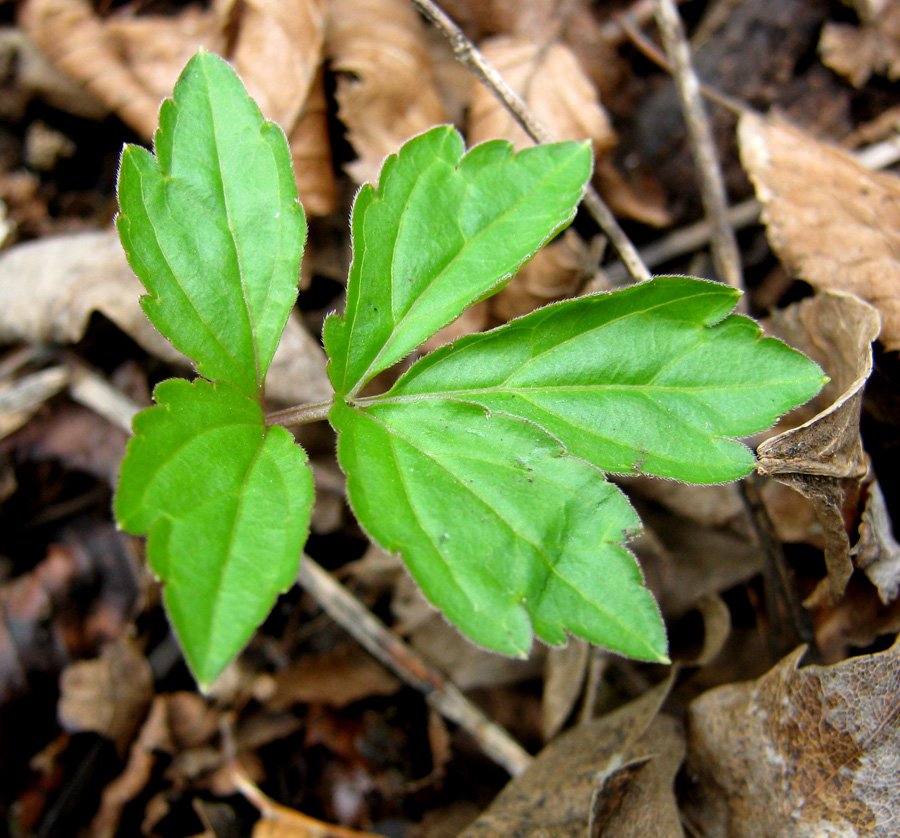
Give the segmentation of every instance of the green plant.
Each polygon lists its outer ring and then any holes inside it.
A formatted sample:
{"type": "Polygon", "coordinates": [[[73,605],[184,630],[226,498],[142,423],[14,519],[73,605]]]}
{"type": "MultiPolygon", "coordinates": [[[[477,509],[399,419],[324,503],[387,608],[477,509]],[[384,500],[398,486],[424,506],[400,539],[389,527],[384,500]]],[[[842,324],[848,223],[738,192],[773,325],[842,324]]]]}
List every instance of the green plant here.
{"type": "MultiPolygon", "coordinates": [[[[666,638],[658,610],[625,543],[640,527],[635,511],[603,473],[647,473],[699,483],[735,480],[753,469],[753,453],[733,438],[755,433],[820,390],[824,378],[816,365],[732,311],[738,292],[719,284],[686,277],[663,277],[610,294],[582,297],[543,308],[490,332],[465,337],[420,359],[385,394],[363,395],[363,387],[476,302],[495,293],[538,248],[571,220],[592,168],[588,145],[564,142],[514,153],[506,141],[488,142],[464,153],[459,133],[444,125],[415,138],[385,162],[377,188],[366,184],[356,197],[352,216],[353,250],[345,314],[329,316],[323,334],[335,396],[328,408],[353,511],[375,541],[401,555],[430,600],[473,641],[505,654],[525,655],[535,634],[550,644],[565,643],[567,631],[637,659],[666,661],[666,638]]],[[[285,429],[267,420],[262,407],[266,373],[293,303],[306,230],[283,133],[263,118],[225,61],[202,51],[190,61],[160,115],[154,153],[129,145],[121,157],[118,227],[132,266],[149,292],[141,304],[156,327],[194,361],[202,378],[159,383],[152,406],[137,416],[116,499],[117,520],[130,533],[148,535],[148,562],[165,584],[165,604],[195,677],[206,687],[243,646],[296,573],[308,527],[314,485],[305,455],[285,429]]],[[[296,422],[325,418],[321,406],[295,410],[296,422]]]]}

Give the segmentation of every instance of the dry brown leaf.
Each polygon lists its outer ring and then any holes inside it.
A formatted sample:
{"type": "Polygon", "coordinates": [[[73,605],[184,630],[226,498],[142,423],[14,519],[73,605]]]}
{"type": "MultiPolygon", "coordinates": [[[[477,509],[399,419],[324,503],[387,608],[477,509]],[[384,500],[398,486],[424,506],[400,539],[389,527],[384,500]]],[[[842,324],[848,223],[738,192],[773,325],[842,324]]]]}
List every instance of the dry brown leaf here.
{"type": "Polygon", "coordinates": [[[549,741],[560,731],[573,710],[582,692],[591,652],[591,647],[586,641],[570,637],[568,644],[561,648],[550,648],[547,653],[542,700],[542,732],[545,743],[549,741]]]}
{"type": "Polygon", "coordinates": [[[338,115],[348,130],[348,138],[359,158],[346,168],[358,182],[375,181],[385,157],[397,150],[404,141],[446,119],[444,108],[439,98],[434,80],[422,22],[408,0],[330,0],[328,7],[326,49],[333,69],[339,73],[336,93],[339,109],[338,115]]]}
{"type": "Polygon", "coordinates": [[[879,0],[859,0],[853,3],[860,17],[861,26],[831,23],[825,24],[820,38],[819,50],[823,63],[846,78],[856,87],[862,87],[872,74],[882,74],[892,81],[900,80],[900,5],[894,2],[879,0]]]}
{"type": "Polygon", "coordinates": [[[230,0],[217,0],[209,9],[188,5],[176,15],[146,15],[112,14],[100,18],[86,0],[27,0],[21,11],[22,25],[58,68],[79,83],[148,141],[157,127],[159,102],[170,94],[183,67],[201,46],[230,58],[266,117],[274,120],[284,129],[290,144],[300,196],[308,215],[325,215],[333,209],[335,193],[322,77],[319,71],[323,56],[324,30],[324,0],[248,0],[237,5],[230,0]]]}
{"type": "Polygon", "coordinates": [[[170,93],[182,68],[201,45],[218,52],[225,46],[219,18],[215,11],[203,11],[197,6],[188,6],[176,17],[148,16],[135,17],[117,16],[101,19],[87,0],[27,0],[19,9],[20,23],[36,44],[66,75],[83,85],[90,93],[147,140],[156,129],[160,101],[170,93]]]}
{"type": "MultiPolygon", "coordinates": [[[[599,807],[596,797],[606,790],[597,788],[623,764],[658,753],[653,741],[653,723],[670,687],[670,680],[653,688],[631,703],[601,718],[579,725],[561,735],[542,751],[526,771],[507,785],[490,806],[459,838],[522,838],[541,835],[547,838],[580,838],[586,834],[590,820],[599,807]]],[[[672,832],[644,834],[672,836],[672,832]]],[[[619,835],[640,835],[623,831],[619,835]]]]}
{"type": "Polygon", "coordinates": [[[395,694],[401,687],[400,681],[355,642],[325,653],[305,656],[295,663],[279,671],[275,677],[275,691],[266,706],[275,711],[285,710],[297,703],[320,703],[335,707],[342,707],[372,696],[383,696],[395,694]]]}
{"type": "Polygon", "coordinates": [[[797,670],[805,649],[797,649],[756,682],[723,686],[701,695],[690,707],[686,773],[692,782],[685,812],[698,833],[713,838],[857,836],[884,838],[897,835],[897,789],[900,782],[900,724],[900,642],[886,652],[851,659],[830,667],[812,666],[797,670]]]}
{"type": "MultiPolygon", "coordinates": [[[[82,339],[93,312],[99,311],[149,352],[169,363],[188,366],[188,360],[157,332],[138,305],[143,289],[131,270],[114,230],[50,237],[16,246],[0,255],[0,342],[73,343],[82,339]]],[[[267,377],[267,394],[274,400],[288,403],[313,402],[328,398],[332,392],[326,376],[324,352],[295,315],[289,320],[267,377]]]]}
{"type": "MultiPolygon", "coordinates": [[[[582,69],[573,53],[561,43],[543,44],[536,41],[499,35],[483,43],[481,49],[486,59],[499,71],[514,90],[519,93],[556,140],[591,140],[596,158],[604,156],[615,144],[615,135],[594,86],[582,69]]],[[[498,137],[509,139],[518,148],[526,148],[534,143],[497,99],[480,81],[474,80],[467,136],[471,144],[498,137]]]]}
{"type": "Polygon", "coordinates": [[[790,271],[818,288],[851,292],[876,306],[884,319],[880,339],[887,350],[900,349],[900,180],[895,174],[869,171],[840,149],[815,140],[775,117],[765,119],[748,112],[742,116],[739,127],[741,158],[763,205],[763,217],[771,245],[790,271]]]}
{"type": "Polygon", "coordinates": [[[839,292],[828,292],[789,307],[772,317],[773,332],[814,359],[829,373],[831,380],[808,408],[822,411],[803,424],[767,440],[758,447],[758,471],[794,488],[813,502],[825,533],[825,558],[828,574],[807,602],[812,605],[833,604],[842,594],[854,568],[849,555],[850,545],[844,518],[844,507],[855,503],[860,482],[868,473],[868,458],[863,449],[859,431],[859,421],[863,390],[873,366],[871,343],[878,335],[880,319],[877,311],[859,298],[839,292]]]}
{"type": "Polygon", "coordinates": [[[60,684],[61,693],[58,708],[58,717],[63,728],[69,732],[92,731],[106,736],[115,743],[120,753],[124,753],[141,724],[153,698],[153,675],[146,657],[130,640],[123,638],[109,645],[98,658],[72,663],[62,673],[60,684]]]}
{"type": "Polygon", "coordinates": [[[332,167],[323,75],[321,71],[325,32],[325,0],[248,0],[238,5],[237,37],[230,59],[263,113],[282,127],[289,140],[300,199],[309,215],[326,215],[333,210],[336,199],[336,188],[332,167]]]}
{"type": "Polygon", "coordinates": [[[881,601],[886,605],[894,601],[900,591],[900,547],[894,535],[890,515],[880,486],[877,480],[868,485],[868,497],[859,530],[860,539],[851,552],[857,566],[863,570],[878,590],[881,601]]]}
{"type": "Polygon", "coordinates": [[[646,733],[635,745],[633,751],[641,754],[604,776],[595,796],[588,835],[592,838],[683,838],[684,834],[676,798],[673,789],[675,779],[685,756],[684,732],[681,725],[671,716],[661,715],[655,719],[646,733]]]}
{"type": "Polygon", "coordinates": [[[567,230],[560,238],[540,250],[513,278],[510,283],[489,301],[491,315],[498,320],[505,322],[549,303],[569,297],[576,291],[583,281],[590,277],[599,260],[599,255],[572,230],[567,230]]]}

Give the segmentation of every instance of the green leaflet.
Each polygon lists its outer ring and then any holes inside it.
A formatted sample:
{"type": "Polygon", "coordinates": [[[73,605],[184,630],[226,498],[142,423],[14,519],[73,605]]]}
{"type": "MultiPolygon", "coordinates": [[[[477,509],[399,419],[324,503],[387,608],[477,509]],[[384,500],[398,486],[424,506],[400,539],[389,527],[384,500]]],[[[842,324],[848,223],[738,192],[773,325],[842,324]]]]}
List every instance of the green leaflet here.
{"type": "Polygon", "coordinates": [[[387,393],[364,404],[466,401],[536,423],[562,442],[568,452],[612,473],[645,473],[699,483],[731,481],[750,473],[754,462],[752,451],[734,440],[769,428],[781,414],[817,394],[826,378],[812,361],[774,338],[762,338],[758,324],[748,318],[729,314],[737,300],[737,291],[721,284],[687,277],[662,277],[612,293],[584,297],[548,306],[487,333],[465,337],[422,358],[387,393]]]}
{"type": "Polygon", "coordinates": [[[413,139],[385,161],[377,189],[367,184],[360,190],[354,205],[352,220],[354,254],[349,279],[345,314],[328,318],[324,331],[331,381],[339,395],[353,394],[376,374],[400,360],[438,330],[457,318],[467,307],[497,291],[546,240],[571,220],[591,171],[591,154],[587,144],[562,143],[531,148],[514,154],[511,144],[497,140],[479,145],[464,155],[461,136],[450,126],[440,126],[413,139]]]}
{"type": "Polygon", "coordinates": [[[314,491],[312,477],[303,452],[284,428],[266,427],[259,405],[230,384],[174,379],[159,384],[153,396],[159,404],[140,413],[134,421],[135,437],[130,441],[116,499],[116,517],[128,532],[149,535],[147,551],[150,565],[163,582],[166,607],[191,669],[201,686],[207,687],[244,645],[271,609],[277,595],[293,583],[305,543],[314,491]]]}
{"type": "Polygon", "coordinates": [[[286,138],[276,124],[265,121],[233,70],[218,56],[201,51],[188,63],[175,88],[173,99],[164,101],[155,140],[156,158],[142,148],[128,145],[123,152],[119,178],[119,232],[130,263],[150,294],[141,303],[153,324],[197,364],[198,371],[207,378],[229,380],[253,398],[258,396],[296,295],[306,225],[296,190],[286,138]]]}
{"type": "Polygon", "coordinates": [[[532,631],[551,644],[565,643],[566,630],[621,653],[644,660],[666,661],[665,633],[652,595],[643,587],[640,569],[622,543],[639,529],[639,520],[623,495],[589,464],[565,455],[559,443],[530,423],[459,402],[436,403],[422,400],[414,403],[374,405],[363,411],[336,402],[330,418],[340,435],[338,455],[348,478],[348,492],[355,514],[372,537],[388,549],[399,551],[428,598],[473,641],[508,655],[525,656],[532,645],[532,631]]]}

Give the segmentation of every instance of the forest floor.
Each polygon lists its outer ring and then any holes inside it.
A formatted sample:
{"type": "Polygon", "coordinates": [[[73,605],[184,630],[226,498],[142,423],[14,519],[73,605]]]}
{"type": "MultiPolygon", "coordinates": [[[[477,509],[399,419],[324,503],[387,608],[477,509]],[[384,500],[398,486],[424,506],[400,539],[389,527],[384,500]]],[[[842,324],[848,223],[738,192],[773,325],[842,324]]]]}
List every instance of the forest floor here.
{"type": "Polygon", "coordinates": [[[563,650],[537,644],[528,660],[510,660],[472,646],[426,602],[397,558],[370,544],[348,505],[332,432],[324,421],[297,431],[313,465],[317,493],[307,554],[329,574],[302,576],[206,696],[197,691],[163,611],[160,586],[146,566],[143,542],[116,529],[111,503],[133,416],[163,378],[192,375],[186,360],[157,334],[138,307],[141,290],[114,233],[117,161],[124,142],[151,145],[159,108],[185,63],[202,46],[229,58],[266,115],[285,128],[310,229],[290,347],[266,391],[273,409],[321,400],[329,390],[319,336],[327,313],[341,309],[350,257],[349,212],[355,192],[407,138],[439,123],[454,123],[470,145],[495,137],[532,143],[491,89],[454,56],[448,37],[409,0],[158,0],[23,0],[0,7],[0,807],[0,836],[317,836],[383,835],[414,838],[526,836],[900,836],[900,549],[891,522],[900,510],[900,178],[900,4],[873,0],[690,0],[679,7],[690,47],[660,21],[673,4],[654,0],[447,0],[441,6],[555,139],[590,139],[596,158],[593,185],[621,226],[599,225],[586,209],[498,294],[472,308],[424,347],[493,327],[555,300],[622,287],[651,272],[718,278],[744,291],[743,311],[819,363],[831,379],[820,395],[747,444],[759,451],[759,472],[737,484],[696,486],[638,476],[615,477],[640,514],[645,529],[631,544],[666,621],[673,666],[638,664],[573,639],[563,650]],[[681,102],[695,72],[703,95],[681,102]],[[334,620],[336,597],[356,611],[334,620]],[[367,636],[370,613],[385,630],[367,636]],[[359,641],[381,649],[380,662],[359,641]]]}

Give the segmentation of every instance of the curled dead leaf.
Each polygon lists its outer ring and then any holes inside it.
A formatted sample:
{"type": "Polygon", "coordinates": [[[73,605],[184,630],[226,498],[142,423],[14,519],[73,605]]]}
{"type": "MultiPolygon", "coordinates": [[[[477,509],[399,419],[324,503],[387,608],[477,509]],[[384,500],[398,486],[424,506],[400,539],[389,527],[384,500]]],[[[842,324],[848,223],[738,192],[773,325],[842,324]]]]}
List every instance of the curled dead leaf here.
{"type": "Polygon", "coordinates": [[[859,529],[860,539],[853,549],[852,554],[858,567],[862,569],[877,588],[882,603],[887,605],[894,601],[900,592],[900,547],[894,535],[891,519],[880,485],[877,480],[869,484],[866,504],[859,529]]]}
{"type": "Polygon", "coordinates": [[[763,835],[790,838],[819,838],[825,834],[885,838],[896,835],[896,790],[900,777],[896,756],[900,749],[900,726],[896,722],[900,707],[900,642],[886,652],[854,658],[833,666],[797,668],[805,650],[797,649],[755,682],[723,686],[704,693],[690,705],[686,772],[691,781],[684,812],[699,835],[756,838],[763,835]]]}
{"type": "Polygon", "coordinates": [[[326,50],[333,69],[338,72],[336,96],[339,108],[338,115],[348,130],[348,138],[359,158],[346,168],[357,182],[376,181],[383,159],[412,136],[446,119],[445,112],[436,88],[424,33],[424,26],[411,4],[405,0],[331,0],[328,6],[326,50]]]}
{"type": "Polygon", "coordinates": [[[900,179],[895,174],[869,171],[842,150],[814,139],[776,117],[764,119],[747,111],[741,118],[739,132],[741,158],[763,206],[762,215],[772,247],[789,270],[819,289],[835,289],[855,294],[877,307],[884,321],[879,339],[888,350],[900,349],[900,179]]]}
{"type": "Polygon", "coordinates": [[[239,14],[236,40],[230,59],[265,116],[279,124],[288,138],[301,201],[308,215],[327,215],[335,207],[336,187],[331,164],[331,153],[324,88],[324,77],[321,71],[325,33],[325,0],[246,0],[235,6],[239,14]]]}
{"type": "Polygon", "coordinates": [[[291,147],[301,199],[308,214],[327,214],[334,207],[335,195],[322,79],[319,74],[324,43],[324,0],[248,0],[237,5],[229,0],[218,0],[206,8],[189,4],[173,15],[138,15],[114,12],[102,18],[86,0],[27,0],[19,13],[23,26],[56,67],[84,88],[149,142],[156,128],[160,101],[170,95],[182,68],[201,46],[228,57],[234,64],[265,116],[277,122],[285,131],[291,147]]]}
{"type": "Polygon", "coordinates": [[[831,380],[811,405],[821,411],[809,420],[766,441],[758,447],[758,471],[794,488],[813,502],[825,534],[825,558],[828,575],[808,600],[809,605],[831,604],[841,596],[853,570],[844,511],[846,506],[855,506],[860,483],[870,466],[858,431],[863,389],[873,367],[871,343],[878,335],[881,319],[874,308],[855,296],[838,292],[828,292],[796,304],[776,314],[771,321],[774,333],[808,354],[830,373],[831,380]]]}

